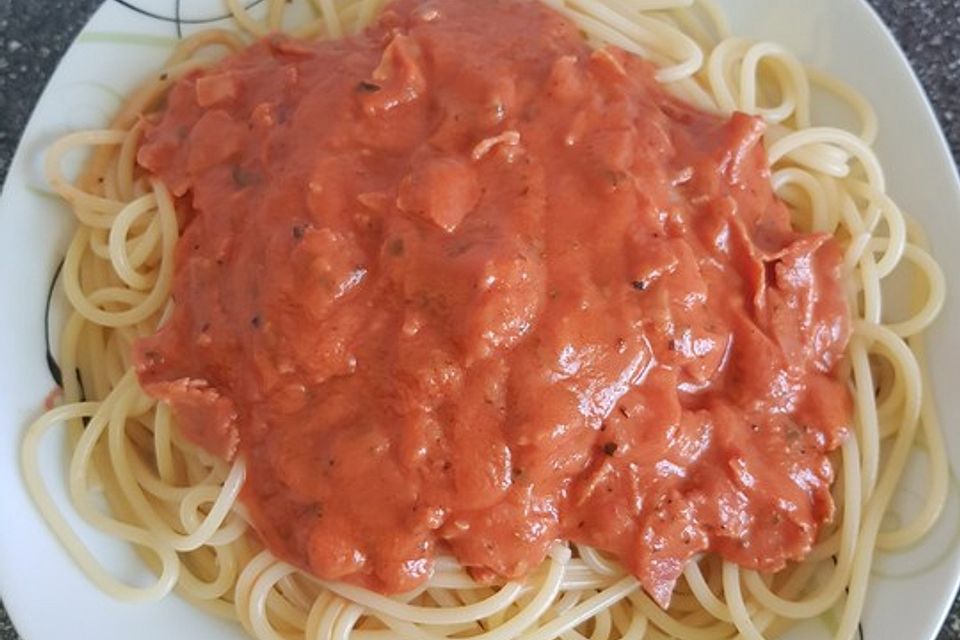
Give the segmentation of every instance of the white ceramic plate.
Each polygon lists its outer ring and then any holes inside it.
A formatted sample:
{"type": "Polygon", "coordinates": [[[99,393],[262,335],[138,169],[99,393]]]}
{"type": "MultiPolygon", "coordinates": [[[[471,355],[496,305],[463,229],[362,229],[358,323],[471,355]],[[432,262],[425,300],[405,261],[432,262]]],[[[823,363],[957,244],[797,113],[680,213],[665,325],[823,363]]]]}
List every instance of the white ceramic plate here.
{"type": "MultiPolygon", "coordinates": [[[[49,640],[67,637],[112,639],[243,639],[238,626],[212,619],[174,596],[153,604],[122,604],[104,596],[85,579],[45,526],[30,501],[19,474],[18,449],[23,428],[42,411],[43,400],[54,384],[47,367],[43,320],[47,290],[72,228],[68,212],[47,189],[40,170],[43,152],[56,137],[77,129],[104,126],[126,93],[162,62],[178,35],[208,27],[224,15],[222,0],[109,0],[91,20],[56,71],[31,120],[10,171],[0,202],[0,304],[3,320],[0,353],[0,594],[25,640],[49,640]],[[174,20],[177,4],[181,5],[180,24],[174,20]]],[[[960,323],[960,253],[951,247],[960,237],[960,188],[954,166],[931,109],[903,54],[864,0],[721,0],[736,34],[785,43],[810,64],[833,73],[860,89],[877,107],[881,125],[877,149],[888,175],[890,191],[903,208],[921,221],[933,240],[934,253],[948,275],[948,304],[929,338],[934,387],[953,467],[960,466],[960,434],[952,428],[960,411],[960,396],[951,389],[960,359],[960,333],[948,330],[960,323]]],[[[956,590],[960,571],[960,493],[954,480],[945,513],[933,533],[910,552],[877,558],[861,632],[866,639],[934,639],[956,590]]],[[[89,542],[118,574],[133,580],[145,579],[144,569],[124,546],[101,537],[72,517],[89,542]]],[[[44,449],[43,466],[54,493],[65,505],[62,444],[54,436],[44,449]]],[[[923,455],[917,454],[897,501],[906,517],[924,488],[923,455]]],[[[790,638],[813,640],[829,637],[829,615],[790,634],[790,638]]]]}

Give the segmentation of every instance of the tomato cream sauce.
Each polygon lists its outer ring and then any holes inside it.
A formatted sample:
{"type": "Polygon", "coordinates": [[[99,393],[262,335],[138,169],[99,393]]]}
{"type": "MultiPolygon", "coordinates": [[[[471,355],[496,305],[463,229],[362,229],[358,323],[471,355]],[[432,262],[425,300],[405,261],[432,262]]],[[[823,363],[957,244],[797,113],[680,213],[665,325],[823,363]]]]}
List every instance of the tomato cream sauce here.
{"type": "Polygon", "coordinates": [[[520,577],[534,569],[557,539],[589,545],[614,555],[663,606],[688,559],[707,550],[749,568],[772,572],[808,553],[821,525],[832,517],[830,452],[842,443],[851,415],[851,399],[838,371],[850,331],[840,278],[841,251],[831,236],[792,231],[788,211],[772,191],[760,120],[740,113],[726,118],[705,114],[671,97],[655,82],[652,65],[616,49],[591,49],[573,24],[538,2],[515,0],[399,0],[365,33],[342,40],[305,42],[274,35],[176,83],[159,113],[149,117],[138,160],[176,195],[181,225],[169,322],[135,346],[138,378],[148,393],[171,404],[184,436],[225,459],[243,458],[248,473],[241,497],[262,540],[276,555],[319,576],[394,594],[418,586],[430,576],[437,553],[451,553],[480,580],[520,577]]]}

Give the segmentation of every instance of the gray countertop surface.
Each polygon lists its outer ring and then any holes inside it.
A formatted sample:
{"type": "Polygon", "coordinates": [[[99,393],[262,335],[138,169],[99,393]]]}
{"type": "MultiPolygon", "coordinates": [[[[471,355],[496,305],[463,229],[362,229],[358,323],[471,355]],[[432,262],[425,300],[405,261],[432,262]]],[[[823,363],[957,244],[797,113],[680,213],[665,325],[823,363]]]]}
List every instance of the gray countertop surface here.
{"type": "MultiPolygon", "coordinates": [[[[4,178],[23,129],[48,78],[77,33],[103,0],[0,0],[0,184],[4,178]]],[[[956,0],[869,0],[895,35],[908,56],[931,99],[948,139],[955,159],[960,159],[960,3],[956,0]]],[[[960,640],[960,600],[958,599],[937,640],[960,640]]],[[[0,602],[0,640],[18,640],[19,637],[0,602]]]]}

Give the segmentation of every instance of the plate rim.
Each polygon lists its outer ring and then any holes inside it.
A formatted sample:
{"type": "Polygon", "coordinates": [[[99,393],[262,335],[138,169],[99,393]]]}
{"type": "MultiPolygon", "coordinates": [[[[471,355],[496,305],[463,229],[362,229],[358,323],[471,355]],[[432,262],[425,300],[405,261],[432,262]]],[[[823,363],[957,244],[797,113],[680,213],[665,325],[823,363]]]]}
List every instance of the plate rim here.
{"type": "MultiPolygon", "coordinates": [[[[951,146],[938,113],[913,64],[891,29],[881,17],[877,9],[866,0],[841,0],[846,4],[866,13],[866,18],[882,37],[886,46],[891,47],[908,73],[913,93],[920,96],[924,115],[934,126],[935,140],[940,156],[937,160],[946,159],[951,182],[960,195],[960,167],[954,158],[951,146]]],[[[39,109],[48,100],[55,81],[59,79],[66,60],[73,55],[79,40],[101,16],[110,4],[115,3],[132,8],[129,3],[118,0],[103,0],[72,39],[45,82],[42,90],[35,101],[12,154],[3,183],[0,187],[0,225],[4,224],[5,213],[10,206],[9,192],[30,145],[28,135],[36,122],[39,109]]],[[[12,607],[4,596],[13,591],[7,584],[13,580],[6,579],[0,562],[0,598],[13,625],[13,631],[24,640],[48,640],[44,638],[24,635],[22,630],[30,626],[26,619],[26,610],[17,603],[12,607]]],[[[942,599],[938,618],[926,621],[932,623],[930,639],[934,639],[942,628],[953,605],[960,601],[960,555],[953,562],[950,581],[952,589],[950,597],[942,599]]],[[[16,418],[15,412],[7,410],[6,402],[0,401],[0,420],[5,420],[9,415],[16,418]]],[[[19,443],[25,426],[14,419],[15,441],[19,443]]],[[[948,459],[952,470],[960,464],[960,456],[950,457],[948,450],[948,459]]],[[[0,453],[6,448],[5,439],[0,438],[0,453]]],[[[7,299],[6,291],[0,291],[0,301],[7,299]]],[[[947,421],[942,419],[943,427],[947,428],[947,421]]],[[[960,206],[960,199],[952,204],[960,206]]],[[[89,588],[97,589],[91,582],[89,588]]],[[[24,491],[22,483],[18,490],[24,491]]],[[[857,32],[866,27],[857,27],[857,32]]],[[[20,476],[19,467],[15,473],[20,476]]]]}

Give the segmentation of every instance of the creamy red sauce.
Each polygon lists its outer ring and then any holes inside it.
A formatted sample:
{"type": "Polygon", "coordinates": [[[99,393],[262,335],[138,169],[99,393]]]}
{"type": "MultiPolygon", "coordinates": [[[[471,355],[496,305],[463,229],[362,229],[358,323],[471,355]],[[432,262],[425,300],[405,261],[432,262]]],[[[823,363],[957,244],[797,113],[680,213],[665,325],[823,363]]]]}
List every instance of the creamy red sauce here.
{"type": "Polygon", "coordinates": [[[137,158],[177,195],[182,228],[176,254],[173,314],[163,328],[135,348],[139,379],[148,393],[171,404],[184,434],[220,457],[245,459],[248,477],[241,496],[260,536],[273,553],[323,578],[345,580],[387,593],[411,589],[429,577],[437,552],[450,551],[480,579],[522,576],[540,563],[555,539],[588,544],[615,555],[664,606],[686,560],[708,550],[749,568],[770,571],[803,557],[834,508],[829,492],[834,473],[826,455],[843,441],[852,403],[837,373],[850,330],[840,282],[840,250],[832,237],[792,231],[788,211],[772,192],[759,119],[740,114],[722,120],[670,98],[654,79],[652,65],[614,49],[593,51],[570,22],[535,1],[399,0],[368,32],[345,40],[307,43],[274,36],[176,84],[160,113],[152,117],[137,158]]]}

